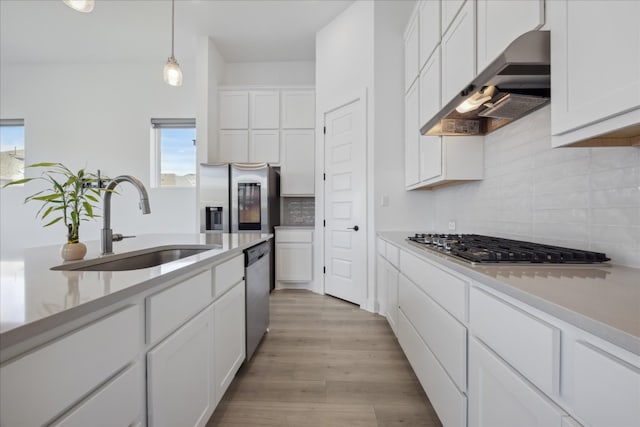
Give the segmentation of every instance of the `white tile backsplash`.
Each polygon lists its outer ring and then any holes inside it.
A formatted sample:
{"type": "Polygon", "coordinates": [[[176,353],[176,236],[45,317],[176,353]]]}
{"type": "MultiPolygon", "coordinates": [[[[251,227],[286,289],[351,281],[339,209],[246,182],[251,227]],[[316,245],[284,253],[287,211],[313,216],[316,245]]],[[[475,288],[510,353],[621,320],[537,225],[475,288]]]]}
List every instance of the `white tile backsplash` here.
{"type": "Polygon", "coordinates": [[[550,111],[547,107],[485,137],[485,180],[433,190],[435,209],[435,230],[446,232],[449,220],[456,220],[456,232],[485,234],[604,252],[617,264],[640,267],[640,149],[631,147],[599,148],[551,148],[550,133],[550,111]]]}

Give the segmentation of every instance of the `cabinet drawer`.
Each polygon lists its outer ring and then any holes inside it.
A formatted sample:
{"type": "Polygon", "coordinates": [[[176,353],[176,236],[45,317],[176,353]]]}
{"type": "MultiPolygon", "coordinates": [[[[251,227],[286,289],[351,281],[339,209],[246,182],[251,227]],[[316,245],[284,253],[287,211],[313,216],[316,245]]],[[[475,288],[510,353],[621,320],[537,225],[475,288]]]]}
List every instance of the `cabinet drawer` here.
{"type": "Polygon", "coordinates": [[[147,343],[153,343],[165,336],[174,330],[211,302],[211,271],[207,270],[180,283],[147,298],[146,302],[147,314],[147,343]]]}
{"type": "Polygon", "coordinates": [[[387,243],[386,246],[386,258],[395,268],[399,267],[399,248],[391,244],[387,243]]]}
{"type": "Polygon", "coordinates": [[[467,413],[467,398],[460,392],[449,378],[406,317],[400,308],[398,318],[398,339],[411,365],[443,425],[448,426],[465,426],[467,413]]]}
{"type": "Polygon", "coordinates": [[[313,240],[313,231],[309,230],[285,230],[276,230],[276,242],[297,243],[311,243],[313,240]]]}
{"type": "Polygon", "coordinates": [[[52,425],[52,427],[81,427],[92,426],[96,427],[133,426],[142,422],[145,404],[143,400],[145,379],[144,372],[140,363],[136,363],[104,386],[76,408],[52,425]]]}
{"type": "Polygon", "coordinates": [[[637,425],[640,421],[640,367],[632,365],[584,341],[573,342],[574,352],[574,371],[571,398],[576,415],[588,425],[593,426],[630,426],[637,425]]]}
{"type": "Polygon", "coordinates": [[[416,284],[434,300],[460,321],[466,321],[466,307],[468,283],[404,251],[400,252],[400,271],[404,274],[416,284]]]}
{"type": "Polygon", "coordinates": [[[3,366],[0,370],[0,406],[3,410],[0,414],[0,426],[33,426],[45,424],[75,403],[121,369],[135,357],[142,343],[140,307],[131,306],[87,326],[3,366]]]}
{"type": "Polygon", "coordinates": [[[533,316],[477,288],[472,288],[470,296],[470,325],[473,332],[502,358],[543,391],[551,396],[559,394],[560,330],[533,316]]]}
{"type": "Polygon", "coordinates": [[[244,279],[244,254],[235,257],[214,267],[214,299],[220,296],[233,286],[244,279]]]}
{"type": "Polygon", "coordinates": [[[399,305],[416,330],[456,384],[461,391],[466,390],[466,382],[467,330],[446,311],[434,302],[415,285],[404,277],[400,275],[399,298],[399,305]]]}

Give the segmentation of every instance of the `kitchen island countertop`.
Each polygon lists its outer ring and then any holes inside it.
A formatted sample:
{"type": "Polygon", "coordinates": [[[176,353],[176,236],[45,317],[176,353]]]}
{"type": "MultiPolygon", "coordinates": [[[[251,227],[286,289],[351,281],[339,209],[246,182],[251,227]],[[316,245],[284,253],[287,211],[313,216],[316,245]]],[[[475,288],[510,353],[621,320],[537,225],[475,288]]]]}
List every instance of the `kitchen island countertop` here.
{"type": "MultiPolygon", "coordinates": [[[[255,233],[225,234],[195,234],[150,234],[114,243],[114,253],[119,254],[158,246],[175,245],[208,245],[211,249],[196,255],[153,267],[136,270],[120,271],[54,271],[49,268],[63,264],[60,254],[60,245],[24,249],[23,255],[0,260],[0,349],[5,349],[55,327],[145,291],[159,284],[190,273],[213,262],[231,257],[256,244],[270,239],[274,235],[255,233]]],[[[88,241],[84,261],[100,257],[100,241],[88,241]]]]}
{"type": "Polygon", "coordinates": [[[528,264],[472,265],[445,255],[422,249],[407,241],[408,232],[378,232],[379,237],[409,252],[457,272],[570,324],[578,327],[635,354],[640,356],[640,269],[606,264],[528,264]]]}

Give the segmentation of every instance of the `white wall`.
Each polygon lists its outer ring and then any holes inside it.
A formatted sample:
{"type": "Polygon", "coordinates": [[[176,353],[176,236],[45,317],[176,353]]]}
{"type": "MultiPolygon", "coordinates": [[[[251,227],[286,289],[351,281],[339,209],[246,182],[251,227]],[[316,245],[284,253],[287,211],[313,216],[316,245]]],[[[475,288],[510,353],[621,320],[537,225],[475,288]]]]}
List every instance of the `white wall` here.
{"type": "Polygon", "coordinates": [[[416,1],[375,1],[374,86],[375,105],[374,116],[375,135],[374,190],[375,230],[407,230],[413,232],[432,229],[433,199],[430,192],[404,190],[404,52],[403,33],[416,1]],[[387,196],[388,206],[382,206],[382,196],[387,196]]]}
{"type": "Polygon", "coordinates": [[[435,218],[435,231],[445,231],[449,220],[456,220],[457,232],[485,234],[604,252],[617,264],[640,267],[640,149],[631,147],[601,148],[569,148],[551,149],[550,132],[550,108],[546,107],[485,137],[485,177],[482,181],[434,190],[435,218]]]}
{"type": "MultiPolygon", "coordinates": [[[[195,73],[191,64],[181,64],[184,72],[184,86],[177,88],[166,85],[162,78],[162,63],[148,64],[34,64],[30,65],[2,64],[0,71],[0,113],[3,118],[25,118],[26,164],[44,161],[61,162],[74,169],[86,167],[90,170],[100,169],[112,177],[121,174],[131,174],[141,179],[149,191],[152,214],[143,216],[137,209],[137,191],[127,183],[118,187],[121,194],[113,197],[112,224],[114,231],[130,234],[157,232],[192,232],[196,230],[195,213],[195,189],[149,189],[150,173],[150,117],[195,117],[195,73]]],[[[0,224],[2,257],[26,247],[48,244],[64,243],[66,232],[63,225],[58,224],[46,229],[42,229],[42,222],[33,216],[40,206],[20,203],[25,196],[32,193],[36,187],[28,184],[22,188],[9,188],[0,190],[0,224]]],[[[99,240],[100,221],[83,223],[80,230],[81,240],[99,240]]]]}
{"type": "Polygon", "coordinates": [[[311,86],[315,85],[315,61],[283,61],[281,62],[257,62],[227,63],[225,73],[223,79],[219,84],[232,86],[236,85],[243,86],[257,85],[262,86],[285,86],[290,85],[311,86]]]}

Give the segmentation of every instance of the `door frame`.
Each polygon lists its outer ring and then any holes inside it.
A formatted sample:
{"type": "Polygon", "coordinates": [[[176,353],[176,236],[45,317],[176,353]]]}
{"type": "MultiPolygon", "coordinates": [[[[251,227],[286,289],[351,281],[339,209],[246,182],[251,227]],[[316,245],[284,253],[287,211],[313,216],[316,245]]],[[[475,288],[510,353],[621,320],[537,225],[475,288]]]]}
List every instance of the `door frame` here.
{"type": "Polygon", "coordinates": [[[316,175],[315,214],[314,257],[314,277],[316,277],[314,289],[317,293],[325,294],[325,277],[323,270],[325,263],[325,240],[323,223],[325,212],[325,182],[323,178],[325,170],[325,138],[324,131],[326,115],[356,101],[362,101],[364,128],[364,150],[366,154],[364,189],[366,216],[366,226],[361,228],[365,231],[366,263],[366,281],[363,298],[360,307],[368,311],[376,312],[375,279],[375,246],[374,201],[372,196],[373,182],[373,150],[371,146],[372,141],[373,125],[369,119],[370,103],[367,86],[340,97],[334,97],[323,105],[317,102],[316,107],[316,147],[315,151],[316,159],[316,170],[321,172],[316,175]]]}

